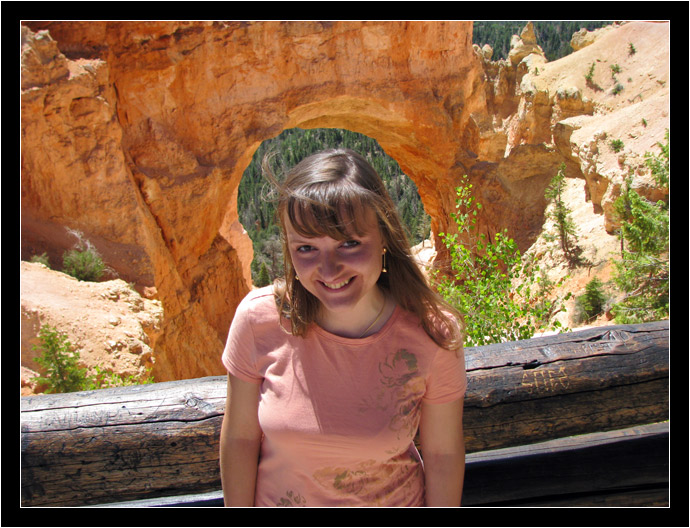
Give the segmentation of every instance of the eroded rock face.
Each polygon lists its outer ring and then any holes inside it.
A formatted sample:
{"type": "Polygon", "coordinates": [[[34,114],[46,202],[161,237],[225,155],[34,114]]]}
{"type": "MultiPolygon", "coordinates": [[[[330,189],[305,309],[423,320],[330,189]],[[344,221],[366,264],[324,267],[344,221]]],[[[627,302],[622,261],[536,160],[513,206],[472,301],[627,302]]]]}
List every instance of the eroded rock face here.
{"type": "Polygon", "coordinates": [[[68,337],[74,351],[79,352],[81,364],[90,370],[89,374],[95,374],[94,367],[98,366],[101,370],[139,378],[148,378],[148,370],[152,371],[155,362],[154,351],[162,334],[163,310],[159,301],[143,298],[125,282],[119,279],[97,283],[81,281],[37,263],[21,262],[21,335],[22,395],[33,394],[38,387],[29,380],[39,373],[46,375],[34,360],[41,353],[33,347],[40,344],[36,336],[41,327],[47,325],[57,329],[68,337]]]}
{"type": "Polygon", "coordinates": [[[528,23],[518,36],[514,34],[511,40],[511,49],[509,53],[509,60],[512,65],[517,65],[531,55],[536,55],[542,58],[541,63],[546,62],[543,51],[537,42],[532,21],[528,23]]]}
{"type": "MultiPolygon", "coordinates": [[[[236,192],[242,173],[261,142],[286,128],[338,126],[371,135],[415,178],[438,231],[445,228],[448,199],[455,175],[466,171],[472,160],[466,149],[458,149],[456,138],[464,132],[470,111],[482,103],[473,93],[482,70],[471,51],[471,23],[426,24],[420,23],[166,23],[58,23],[32,24],[43,40],[52,37],[64,53],[47,62],[23,60],[27,66],[53,70],[56,59],[71,72],[23,90],[23,143],[22,208],[24,256],[45,251],[56,262],[72,242],[58,235],[62,226],[80,230],[100,250],[117,275],[140,286],[155,286],[165,311],[165,335],[158,343],[157,380],[223,373],[219,356],[236,304],[250,288],[251,244],[237,221],[236,192]]],[[[27,58],[37,54],[36,36],[27,34],[23,52],[27,58]]]]}
{"type": "Polygon", "coordinates": [[[618,26],[607,26],[605,27],[596,29],[592,31],[588,31],[584,28],[580,29],[578,32],[574,33],[571,39],[570,44],[573,50],[577,51],[595,42],[599,37],[618,26]]]}
{"type": "MultiPolygon", "coordinates": [[[[235,307],[250,288],[251,243],[237,220],[236,195],[241,176],[261,142],[288,128],[340,127],[372,136],[415,182],[432,221],[433,234],[450,231],[456,185],[468,173],[484,205],[480,228],[494,232],[507,226],[523,251],[533,242],[543,222],[543,190],[562,160],[572,168],[571,176],[586,179],[602,211],[611,180],[599,161],[582,161],[590,137],[581,137],[600,94],[587,94],[582,72],[565,85],[555,66],[539,63],[536,75],[529,54],[515,64],[490,62],[490,54],[472,50],[470,22],[33,22],[24,31],[22,51],[22,257],[46,251],[57,269],[63,252],[73,244],[64,227],[80,230],[99,250],[116,275],[143,290],[154,287],[164,309],[163,335],[157,341],[154,374],[158,381],[224,373],[219,357],[235,307]]],[[[630,25],[624,25],[579,52],[587,53],[630,25]]],[[[522,46],[538,47],[527,30],[522,36],[522,46]]],[[[440,259],[445,254],[436,236],[440,259]]]]}
{"type": "MultiPolygon", "coordinates": [[[[670,122],[669,87],[668,23],[632,22],[597,32],[597,38],[578,52],[553,62],[531,67],[527,56],[513,68],[507,61],[491,62],[483,61],[487,79],[486,112],[479,114],[482,121],[478,157],[486,162],[472,167],[473,181],[479,188],[496,173],[502,187],[510,188],[509,199],[521,203],[520,209],[537,213],[523,217],[518,214],[514,219],[522,222],[522,233],[533,233],[535,224],[528,220],[531,215],[539,224],[539,184],[547,185],[561,161],[567,164],[567,176],[586,180],[584,190],[595,214],[604,214],[608,233],[613,234],[617,226],[612,205],[626,176],[633,171],[639,191],[654,200],[665,194],[650,183],[649,172],[644,166],[644,152],[659,152],[657,143],[662,142],[670,122]],[[515,193],[513,174],[533,182],[528,192],[522,189],[515,193]],[[617,154],[610,146],[612,140],[621,140],[626,147],[617,154]],[[592,63],[595,67],[592,81],[588,82],[586,78],[592,63]],[[636,53],[630,53],[630,43],[635,45],[636,53]]],[[[511,232],[524,251],[535,239],[511,232]]]]}

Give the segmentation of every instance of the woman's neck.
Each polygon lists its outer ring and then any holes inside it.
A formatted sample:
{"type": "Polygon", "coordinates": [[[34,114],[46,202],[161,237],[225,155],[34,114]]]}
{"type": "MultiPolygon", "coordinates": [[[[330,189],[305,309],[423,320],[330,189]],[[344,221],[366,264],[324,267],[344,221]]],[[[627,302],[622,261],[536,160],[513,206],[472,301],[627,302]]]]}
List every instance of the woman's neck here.
{"type": "Polygon", "coordinates": [[[319,326],[330,333],[343,337],[352,338],[362,338],[375,333],[381,329],[387,322],[394,310],[395,304],[382,289],[377,288],[376,293],[365,305],[349,311],[348,313],[330,312],[322,310],[316,321],[319,326]]]}

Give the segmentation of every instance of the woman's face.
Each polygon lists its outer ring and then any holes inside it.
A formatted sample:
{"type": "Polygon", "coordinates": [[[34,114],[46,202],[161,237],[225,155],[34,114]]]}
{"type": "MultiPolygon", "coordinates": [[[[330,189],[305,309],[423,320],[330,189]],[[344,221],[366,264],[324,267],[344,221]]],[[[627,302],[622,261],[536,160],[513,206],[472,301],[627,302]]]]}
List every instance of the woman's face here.
{"type": "Polygon", "coordinates": [[[314,238],[306,237],[296,232],[288,219],[285,223],[288,249],[295,270],[301,284],[320,301],[327,317],[340,317],[349,316],[356,319],[359,312],[368,313],[373,306],[381,307],[381,293],[376,284],[382,269],[383,242],[375,213],[369,209],[365,213],[368,227],[362,236],[354,234],[351,239],[341,241],[326,236],[314,238]]]}

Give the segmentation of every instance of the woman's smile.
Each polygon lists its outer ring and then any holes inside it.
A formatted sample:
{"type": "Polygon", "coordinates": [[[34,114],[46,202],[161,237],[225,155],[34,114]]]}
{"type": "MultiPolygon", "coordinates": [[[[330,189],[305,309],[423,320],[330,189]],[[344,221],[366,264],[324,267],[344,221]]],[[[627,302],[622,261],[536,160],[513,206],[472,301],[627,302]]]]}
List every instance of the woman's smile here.
{"type": "Polygon", "coordinates": [[[344,289],[344,287],[350,284],[355,277],[351,277],[351,278],[341,282],[335,283],[327,283],[323,281],[320,281],[325,287],[331,290],[337,290],[344,289]]]}

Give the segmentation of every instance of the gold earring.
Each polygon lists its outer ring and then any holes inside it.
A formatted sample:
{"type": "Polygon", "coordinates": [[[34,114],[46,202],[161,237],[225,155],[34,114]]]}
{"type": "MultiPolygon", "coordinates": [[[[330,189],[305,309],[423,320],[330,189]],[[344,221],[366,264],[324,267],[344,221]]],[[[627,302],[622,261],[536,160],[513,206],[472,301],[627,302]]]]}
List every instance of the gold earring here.
{"type": "Polygon", "coordinates": [[[383,273],[387,273],[386,262],[386,253],[387,251],[384,247],[383,252],[383,262],[382,271],[383,273]]]}

